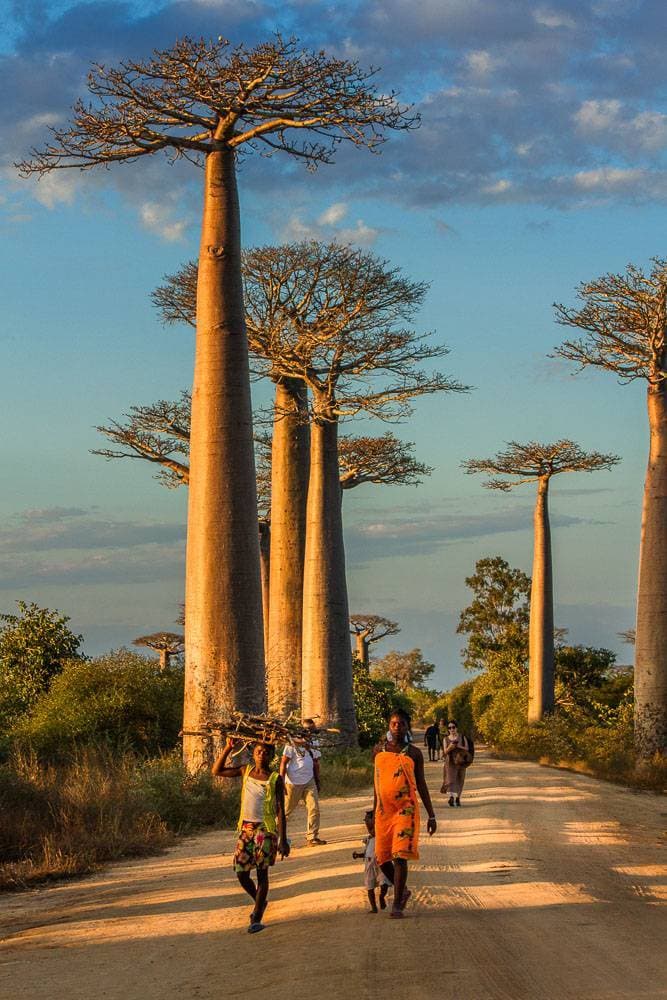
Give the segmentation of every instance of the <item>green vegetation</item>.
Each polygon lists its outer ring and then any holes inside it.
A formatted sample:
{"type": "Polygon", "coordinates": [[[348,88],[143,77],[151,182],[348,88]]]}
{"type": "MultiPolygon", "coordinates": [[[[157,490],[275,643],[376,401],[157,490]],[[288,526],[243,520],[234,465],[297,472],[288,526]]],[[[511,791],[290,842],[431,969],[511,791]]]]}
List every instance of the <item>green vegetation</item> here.
{"type": "Polygon", "coordinates": [[[62,668],[67,659],[76,658],[83,636],[75,635],[68,627],[69,618],[56,611],[39,608],[35,603],[17,602],[19,614],[0,614],[0,725],[0,733],[7,731],[15,721],[33,706],[48,687],[51,680],[62,668]]]}
{"type": "Polygon", "coordinates": [[[35,755],[16,753],[0,769],[0,889],[19,889],[43,880],[89,872],[102,862],[128,856],[153,853],[171,843],[176,835],[207,825],[231,826],[236,820],[239,790],[211,777],[206,771],[194,777],[188,774],[176,753],[147,761],[135,755],[89,748],[75,753],[67,763],[41,763],[35,755]]]}
{"type": "Polygon", "coordinates": [[[131,750],[148,755],[175,747],[181,725],[183,697],[183,672],[179,669],[161,670],[157,661],[122,648],[105,656],[83,661],[70,660],[53,680],[49,688],[27,713],[10,730],[12,743],[52,760],[68,755],[78,746],[105,744],[123,750],[131,750]]]}
{"type": "Polygon", "coordinates": [[[466,580],[474,593],[473,603],[461,613],[459,631],[469,633],[468,647],[464,650],[465,666],[480,671],[477,677],[444,694],[431,708],[432,717],[453,717],[500,753],[517,755],[579,770],[596,776],[647,789],[662,790],[667,780],[667,761],[658,754],[648,759],[640,759],[634,750],[632,669],[615,670],[615,655],[608,649],[562,643],[566,630],[558,630],[555,657],[555,711],[534,725],[527,722],[528,688],[527,637],[529,580],[498,557],[477,562],[474,576],[466,580]]]}

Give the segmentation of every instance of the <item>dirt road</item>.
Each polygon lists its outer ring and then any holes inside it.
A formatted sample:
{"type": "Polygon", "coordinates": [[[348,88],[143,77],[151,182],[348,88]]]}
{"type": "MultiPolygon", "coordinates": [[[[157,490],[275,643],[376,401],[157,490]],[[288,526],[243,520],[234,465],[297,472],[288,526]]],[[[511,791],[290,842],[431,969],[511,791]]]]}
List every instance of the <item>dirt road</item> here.
{"type": "Polygon", "coordinates": [[[274,868],[266,931],[254,937],[246,933],[249,906],[228,866],[234,835],[220,831],[190,839],[160,858],[113,865],[100,876],[0,899],[0,996],[5,1000],[195,1000],[250,997],[266,1000],[329,1000],[456,998],[460,1000],[610,1000],[614,998],[667,998],[667,881],[666,800],[526,763],[495,761],[480,755],[469,773],[461,810],[449,809],[439,793],[440,766],[427,763],[427,776],[437,804],[438,834],[423,841],[421,860],[411,867],[412,898],[404,921],[366,914],[361,862],[351,860],[352,850],[359,849],[369,794],[323,801],[323,833],[330,843],[317,849],[301,848],[305,816],[301,811],[290,832],[296,848],[291,858],[274,868]]]}

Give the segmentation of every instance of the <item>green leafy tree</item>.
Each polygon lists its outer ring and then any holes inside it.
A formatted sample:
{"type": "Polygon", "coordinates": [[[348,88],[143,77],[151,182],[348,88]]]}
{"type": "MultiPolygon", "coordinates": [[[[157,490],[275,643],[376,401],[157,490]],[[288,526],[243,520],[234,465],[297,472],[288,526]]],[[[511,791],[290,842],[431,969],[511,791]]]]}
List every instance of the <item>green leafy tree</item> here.
{"type": "Polygon", "coordinates": [[[580,645],[566,645],[556,649],[556,679],[573,691],[578,691],[601,687],[616,659],[616,655],[611,650],[604,648],[597,648],[580,645]]]}
{"type": "Polygon", "coordinates": [[[83,636],[74,634],[68,626],[69,617],[54,610],[39,607],[35,604],[17,601],[19,614],[0,614],[0,715],[0,729],[6,730],[14,720],[28,710],[48,687],[52,678],[61,671],[66,661],[77,657],[83,636]]]}
{"type": "Polygon", "coordinates": [[[435,671],[435,666],[424,659],[421,649],[416,648],[408,652],[396,651],[391,651],[381,659],[374,662],[371,667],[371,677],[375,679],[382,679],[391,681],[400,692],[407,693],[410,688],[422,688],[424,681],[435,671]]]}
{"type": "Polygon", "coordinates": [[[461,612],[457,632],[468,636],[467,644],[462,651],[464,667],[469,670],[482,670],[489,667],[491,659],[499,655],[516,663],[524,663],[528,654],[528,632],[530,612],[530,577],[521,570],[512,568],[501,556],[482,558],[476,562],[474,574],[466,579],[466,585],[473,590],[474,598],[470,605],[461,612]]]}
{"type": "Polygon", "coordinates": [[[184,673],[177,669],[163,671],[156,660],[125,649],[85,661],[69,660],[44,694],[39,698],[31,712],[18,722],[11,734],[14,741],[50,758],[55,758],[83,745],[101,743],[152,754],[172,747],[177,743],[182,717],[184,673]]]}
{"type": "Polygon", "coordinates": [[[387,720],[392,709],[391,685],[385,682],[372,679],[369,675],[367,670],[360,661],[353,661],[353,695],[359,742],[361,748],[367,748],[372,746],[381,738],[387,727],[387,720]]]}

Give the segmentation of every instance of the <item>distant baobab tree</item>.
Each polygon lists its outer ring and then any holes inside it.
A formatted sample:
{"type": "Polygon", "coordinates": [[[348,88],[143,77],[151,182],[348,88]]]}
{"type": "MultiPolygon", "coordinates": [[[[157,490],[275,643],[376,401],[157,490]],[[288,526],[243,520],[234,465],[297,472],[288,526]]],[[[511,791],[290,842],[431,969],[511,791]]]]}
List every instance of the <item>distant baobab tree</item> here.
{"type": "Polygon", "coordinates": [[[617,635],[624,643],[635,646],[636,640],[636,628],[630,628],[623,631],[618,632],[617,635]]]}
{"type": "Polygon", "coordinates": [[[555,305],[557,322],[583,332],[580,340],[565,340],[553,353],[575,363],[580,370],[589,366],[613,372],[622,383],[642,380],[646,383],[650,445],[643,500],[635,645],[634,718],[636,749],[642,757],[667,750],[667,519],[667,260],[654,257],[649,274],[630,263],[623,274],[610,273],[580,285],[577,292],[582,304],[578,309],[555,305]]]}
{"type": "Polygon", "coordinates": [[[534,552],[530,604],[529,645],[529,693],[528,722],[537,722],[554,709],[554,625],[551,539],[548,506],[549,485],[553,476],[568,472],[590,472],[602,469],[609,469],[620,460],[616,455],[593,452],[584,452],[574,441],[563,439],[551,444],[510,442],[506,450],[489,459],[471,459],[462,463],[466,473],[482,473],[493,477],[483,484],[487,488],[506,491],[525,483],[537,483],[537,495],[534,513],[534,552]]]}
{"type": "Polygon", "coordinates": [[[148,635],[139,637],[133,640],[133,644],[139,646],[147,647],[159,653],[160,670],[165,670],[169,668],[171,656],[182,654],[184,650],[184,635],[179,633],[165,632],[159,632],[148,635]]]}
{"type": "Polygon", "coordinates": [[[391,635],[398,634],[401,630],[397,623],[381,616],[370,614],[355,614],[350,616],[350,633],[355,637],[356,649],[356,658],[367,670],[369,666],[369,648],[371,644],[391,635]]]}
{"type": "MultiPolygon", "coordinates": [[[[198,273],[186,573],[186,668],[184,725],[190,731],[235,709],[258,710],[264,707],[264,676],[259,559],[249,376],[241,272],[240,214],[236,178],[236,160],[239,152],[284,153],[313,168],[332,161],[336,147],[345,141],[374,150],[389,129],[407,129],[419,123],[389,90],[378,91],[371,71],[364,71],[357,63],[299,49],[296,40],[276,37],[253,48],[231,47],[227,40],[208,41],[185,38],[145,60],[126,60],[113,69],[97,63],[87,79],[91,102],[77,101],[69,124],[52,129],[52,141],[18,167],[24,176],[65,168],[93,169],[164,152],[170,157],[203,163],[204,200],[198,273]]],[[[184,740],[184,760],[194,769],[211,753],[208,739],[192,736],[184,740]]]]}

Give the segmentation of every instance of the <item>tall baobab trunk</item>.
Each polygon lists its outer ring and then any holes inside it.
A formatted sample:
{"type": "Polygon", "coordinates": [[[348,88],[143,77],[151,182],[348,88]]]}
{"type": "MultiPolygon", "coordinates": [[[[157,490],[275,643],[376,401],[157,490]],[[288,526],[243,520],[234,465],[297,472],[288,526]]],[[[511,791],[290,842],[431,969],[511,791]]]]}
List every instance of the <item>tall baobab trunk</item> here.
{"type": "Polygon", "coordinates": [[[306,505],[309,471],[309,431],[307,399],[307,387],[296,380],[286,379],[275,385],[275,410],[272,445],[271,490],[271,547],[270,604],[266,661],[269,712],[281,716],[300,709],[301,691],[303,586],[306,522],[306,505]]]}
{"type": "Polygon", "coordinates": [[[369,665],[369,645],[366,637],[362,632],[355,635],[356,645],[356,658],[368,671],[369,665]]]}
{"type": "Polygon", "coordinates": [[[319,407],[315,400],[315,417],[311,426],[311,458],[307,510],[303,611],[303,716],[317,718],[319,724],[340,727],[344,739],[352,743],[356,740],[356,723],[352,692],[352,672],[342,519],[342,509],[338,462],[337,423],[335,417],[319,407]]]}
{"type": "Polygon", "coordinates": [[[165,671],[169,668],[170,662],[170,653],[167,649],[159,650],[159,662],[161,671],[165,671]]]}
{"type": "Polygon", "coordinates": [[[261,579],[263,620],[264,650],[265,662],[268,662],[268,632],[270,597],[270,558],[271,528],[270,521],[262,519],[259,524],[260,569],[261,579]]]}
{"type": "MultiPolygon", "coordinates": [[[[197,291],[197,329],[192,404],[186,574],[185,625],[186,645],[184,729],[197,730],[206,722],[222,719],[235,709],[260,712],[264,706],[262,615],[257,510],[247,343],[245,329],[240,254],[240,221],[233,152],[220,148],[206,157],[204,202],[197,291]]],[[[184,737],[184,759],[191,770],[206,762],[211,750],[206,738],[184,737]]]]}
{"type": "Polygon", "coordinates": [[[534,552],[531,597],[529,637],[529,691],[528,722],[539,722],[545,714],[554,710],[554,630],[552,560],[548,502],[549,477],[542,477],[539,481],[534,516],[534,552]]]}
{"type": "Polygon", "coordinates": [[[650,432],[650,447],[643,503],[635,651],[635,740],[638,753],[648,757],[657,751],[664,752],[667,748],[667,393],[662,381],[657,387],[648,386],[648,412],[650,432]]]}

